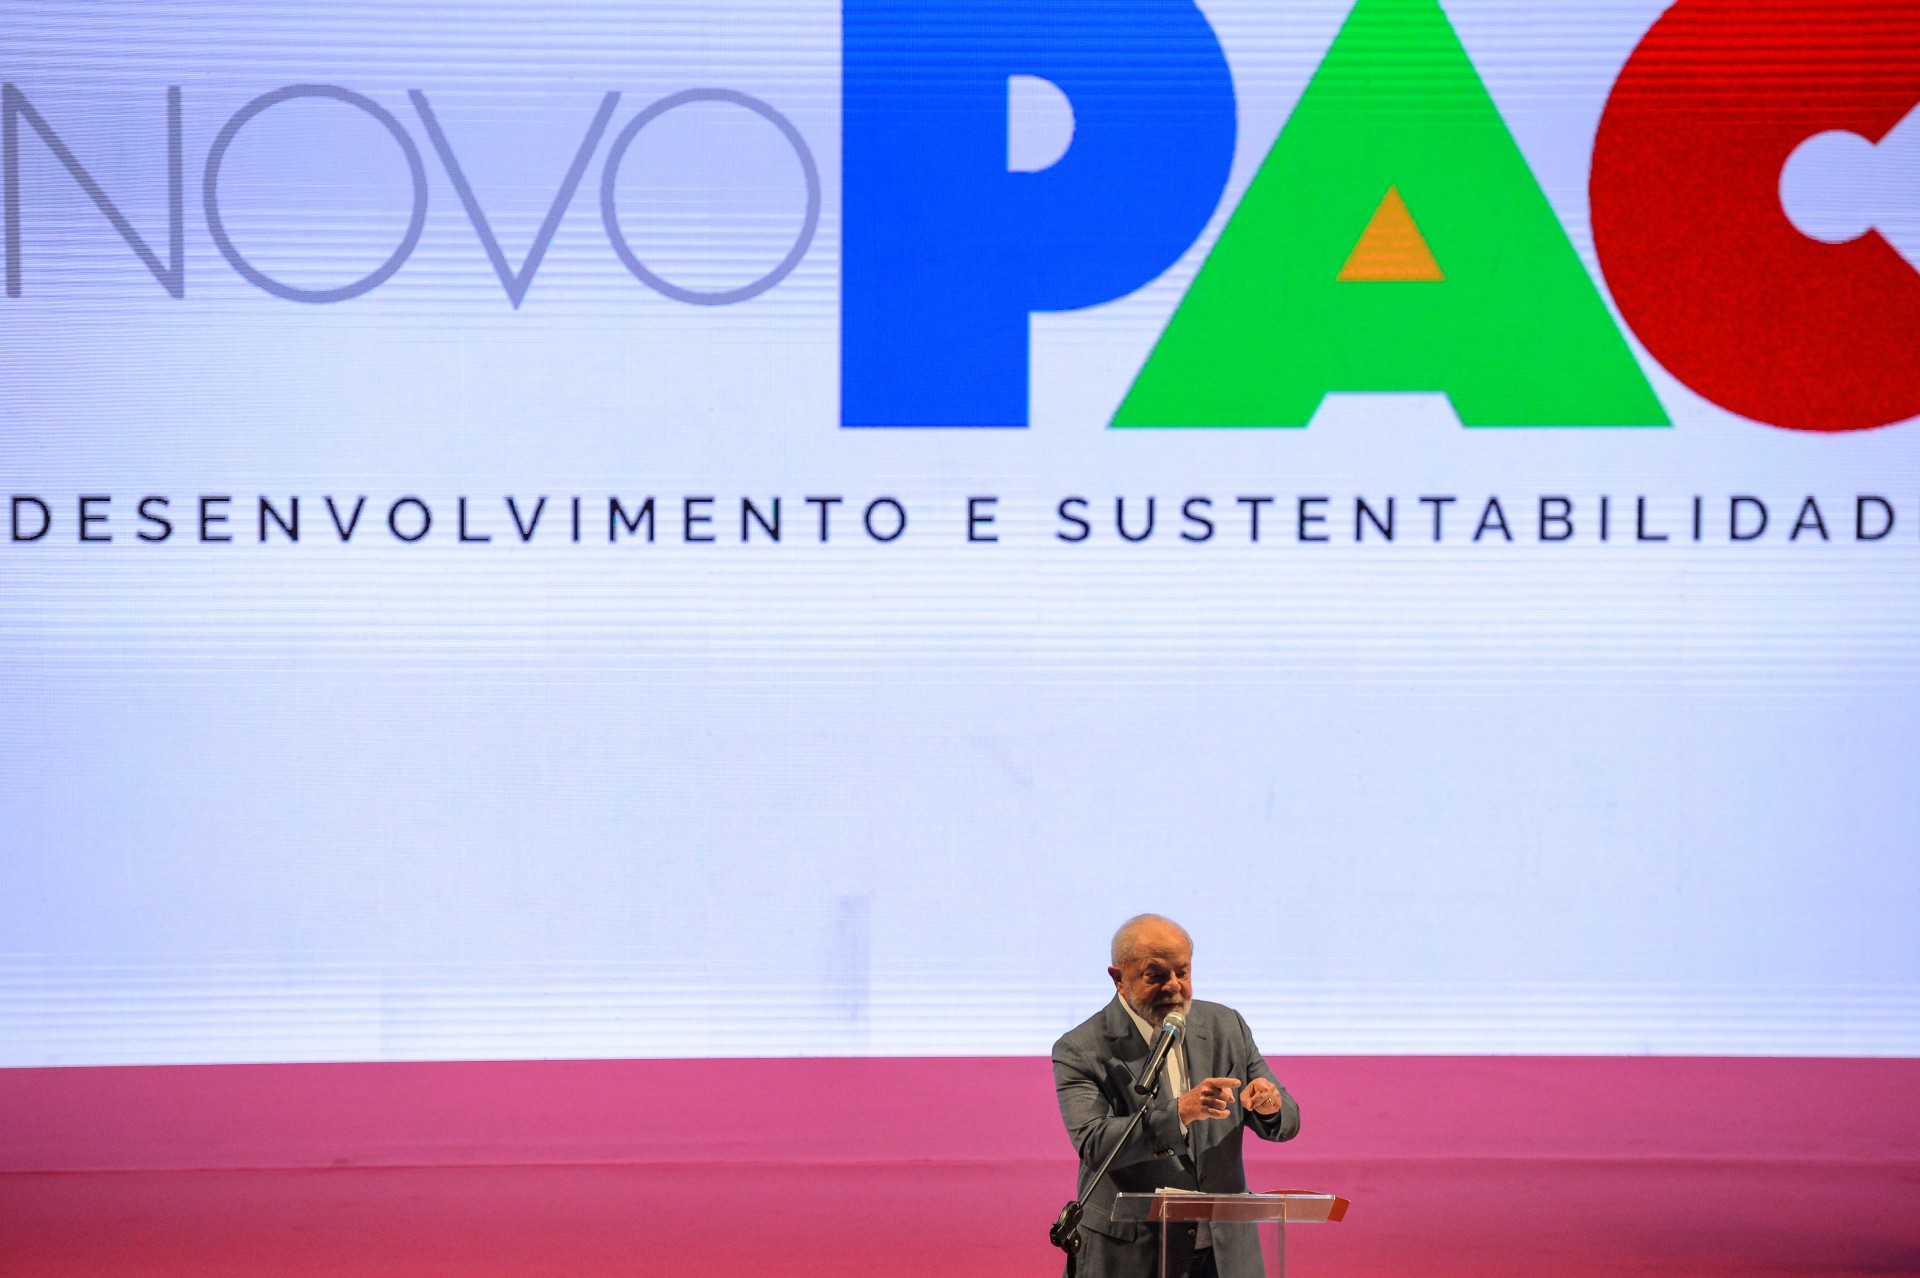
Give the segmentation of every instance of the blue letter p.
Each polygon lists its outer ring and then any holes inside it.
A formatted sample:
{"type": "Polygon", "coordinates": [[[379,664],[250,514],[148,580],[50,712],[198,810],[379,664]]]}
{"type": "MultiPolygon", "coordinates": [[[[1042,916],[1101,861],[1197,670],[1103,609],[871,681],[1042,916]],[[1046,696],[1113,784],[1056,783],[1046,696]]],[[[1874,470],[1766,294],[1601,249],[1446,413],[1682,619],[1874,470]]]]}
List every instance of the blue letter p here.
{"type": "Polygon", "coordinates": [[[844,10],[842,352],[842,424],[851,427],[1025,427],[1028,423],[1028,317],[1031,312],[1077,309],[1120,297],[1163,273],[1199,235],[1224,190],[1234,149],[1235,115],[1231,76],[1213,30],[1191,0],[846,0],[844,10]],[[1015,74],[1048,79],[1068,97],[1076,119],[1072,143],[1060,161],[1039,172],[1008,172],[1008,79],[1015,74]]]}

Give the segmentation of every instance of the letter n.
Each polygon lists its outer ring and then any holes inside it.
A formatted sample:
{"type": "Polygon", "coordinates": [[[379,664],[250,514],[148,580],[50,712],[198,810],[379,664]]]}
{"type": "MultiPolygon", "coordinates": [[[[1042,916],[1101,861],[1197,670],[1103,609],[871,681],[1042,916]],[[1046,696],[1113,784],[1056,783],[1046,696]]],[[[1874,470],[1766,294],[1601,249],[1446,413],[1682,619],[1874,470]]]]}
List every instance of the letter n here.
{"type": "Polygon", "coordinates": [[[71,150],[12,82],[0,87],[0,165],[4,170],[6,287],[9,298],[22,295],[21,182],[19,148],[19,123],[24,119],[172,297],[184,297],[184,224],[181,89],[175,85],[168,88],[169,263],[162,262],[71,150]]]}

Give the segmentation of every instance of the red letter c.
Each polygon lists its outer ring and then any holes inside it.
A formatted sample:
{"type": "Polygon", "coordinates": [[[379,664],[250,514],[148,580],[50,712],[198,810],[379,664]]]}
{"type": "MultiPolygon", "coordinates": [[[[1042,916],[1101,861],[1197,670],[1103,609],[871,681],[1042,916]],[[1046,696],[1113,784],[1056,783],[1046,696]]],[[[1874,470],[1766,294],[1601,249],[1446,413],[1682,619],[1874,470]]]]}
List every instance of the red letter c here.
{"type": "Polygon", "coordinates": [[[1636,335],[1669,372],[1714,403],[1750,418],[1795,430],[1840,431],[1874,428],[1920,415],[1920,275],[1876,230],[1840,246],[1809,240],[1789,222],[1778,195],[1782,169],[1799,144],[1822,131],[1846,130],[1878,143],[1920,100],[1920,4],[1869,0],[1679,0],[1657,21],[1630,58],[1607,103],[1593,157],[1590,196],[1597,251],[1612,294],[1636,335]]]}

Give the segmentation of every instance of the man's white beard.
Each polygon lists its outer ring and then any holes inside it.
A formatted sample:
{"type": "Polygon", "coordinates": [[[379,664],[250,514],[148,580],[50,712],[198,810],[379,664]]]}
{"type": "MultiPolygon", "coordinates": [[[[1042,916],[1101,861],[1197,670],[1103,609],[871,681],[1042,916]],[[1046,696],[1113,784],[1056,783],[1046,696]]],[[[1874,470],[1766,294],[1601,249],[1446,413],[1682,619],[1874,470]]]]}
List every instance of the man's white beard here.
{"type": "Polygon", "coordinates": [[[1168,1014],[1176,1011],[1186,1014],[1190,1007],[1190,1000],[1182,1000],[1176,1003],[1166,1003],[1156,1009],[1150,1005],[1144,1007],[1136,1004],[1123,994],[1123,999],[1132,1010],[1152,1027],[1158,1028],[1168,1014]]]}

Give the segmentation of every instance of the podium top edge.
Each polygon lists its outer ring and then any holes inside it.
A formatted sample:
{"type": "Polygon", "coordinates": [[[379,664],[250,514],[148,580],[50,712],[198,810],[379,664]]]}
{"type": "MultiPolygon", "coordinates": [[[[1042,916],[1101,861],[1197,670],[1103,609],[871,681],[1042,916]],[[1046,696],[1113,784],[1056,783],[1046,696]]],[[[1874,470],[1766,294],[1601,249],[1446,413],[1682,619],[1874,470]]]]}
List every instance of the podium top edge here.
{"type": "Polygon", "coordinates": [[[1213,1194],[1190,1192],[1121,1193],[1115,1196],[1111,1217],[1114,1221],[1254,1223],[1336,1223],[1342,1220],[1351,1202],[1337,1195],[1319,1191],[1284,1190],[1264,1193],[1213,1194]]]}

